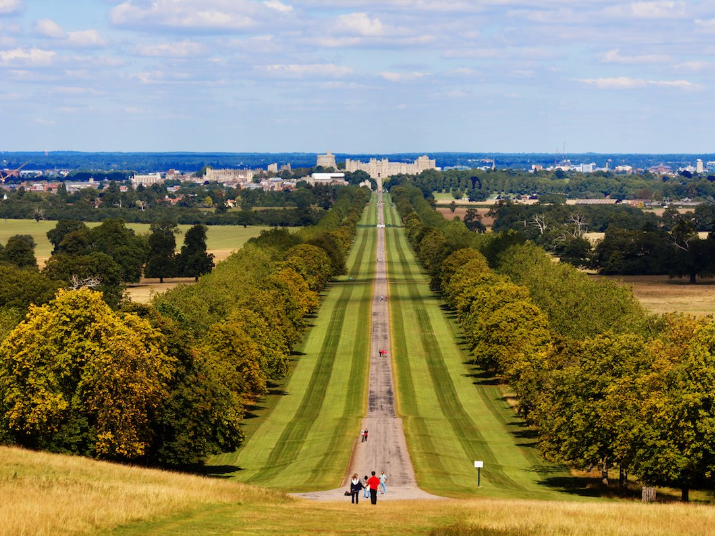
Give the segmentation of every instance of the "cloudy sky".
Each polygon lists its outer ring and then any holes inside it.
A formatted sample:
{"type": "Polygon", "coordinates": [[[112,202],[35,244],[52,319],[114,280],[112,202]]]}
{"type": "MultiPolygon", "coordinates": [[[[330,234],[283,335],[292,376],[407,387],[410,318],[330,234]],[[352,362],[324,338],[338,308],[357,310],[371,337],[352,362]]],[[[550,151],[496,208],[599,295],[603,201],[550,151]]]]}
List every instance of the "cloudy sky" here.
{"type": "Polygon", "coordinates": [[[715,153],[715,0],[610,1],[606,0],[85,0],[0,0],[0,150],[307,152],[401,152],[406,151],[553,152],[565,142],[569,151],[715,153]]]}

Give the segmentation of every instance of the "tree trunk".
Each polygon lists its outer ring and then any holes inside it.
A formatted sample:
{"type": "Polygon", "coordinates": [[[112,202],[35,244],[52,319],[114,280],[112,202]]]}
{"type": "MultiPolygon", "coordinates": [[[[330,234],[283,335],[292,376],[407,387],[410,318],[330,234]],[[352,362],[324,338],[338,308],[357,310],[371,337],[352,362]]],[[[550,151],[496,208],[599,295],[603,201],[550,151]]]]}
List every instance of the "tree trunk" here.
{"type": "Polygon", "coordinates": [[[689,502],[689,488],[685,487],[684,487],[682,488],[681,489],[681,501],[684,502],[689,502]]]}
{"type": "Polygon", "coordinates": [[[696,284],[696,275],[695,273],[691,273],[689,277],[689,283],[692,284],[696,284]]]}
{"type": "Polygon", "coordinates": [[[608,486],[609,484],[608,471],[608,456],[605,456],[602,461],[602,483],[603,485],[608,486]]]}
{"type": "Polygon", "coordinates": [[[164,280],[163,276],[160,276],[160,284],[163,284],[164,280]]]}
{"type": "Polygon", "coordinates": [[[619,490],[621,494],[625,494],[627,490],[628,486],[628,476],[626,468],[620,465],[619,470],[619,490]]]}

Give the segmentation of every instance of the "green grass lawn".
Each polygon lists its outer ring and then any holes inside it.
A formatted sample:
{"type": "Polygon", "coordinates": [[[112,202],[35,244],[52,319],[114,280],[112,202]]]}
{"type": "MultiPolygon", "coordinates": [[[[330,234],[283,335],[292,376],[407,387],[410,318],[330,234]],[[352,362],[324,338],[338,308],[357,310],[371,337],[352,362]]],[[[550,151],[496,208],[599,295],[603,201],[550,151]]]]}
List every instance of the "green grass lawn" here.
{"type": "MultiPolygon", "coordinates": [[[[389,226],[386,230],[388,267],[390,279],[390,304],[393,356],[395,363],[399,413],[403,418],[408,445],[420,487],[436,494],[451,496],[465,496],[474,495],[503,498],[555,498],[578,497],[583,490],[573,490],[572,496],[559,491],[560,487],[584,486],[564,469],[543,463],[533,445],[532,433],[523,423],[506,401],[500,386],[482,372],[467,365],[468,356],[460,345],[460,335],[457,327],[442,307],[439,295],[430,291],[428,275],[421,270],[407,241],[403,229],[389,226]],[[476,460],[484,461],[481,488],[477,489],[477,470],[473,467],[476,460]]],[[[395,207],[387,207],[393,214],[386,219],[390,222],[397,220],[395,207]]]]}
{"type": "Polygon", "coordinates": [[[363,216],[348,261],[348,275],[340,277],[330,285],[315,319],[301,346],[297,348],[295,368],[279,394],[270,395],[246,426],[248,440],[238,452],[214,457],[209,463],[218,470],[243,482],[290,491],[305,491],[335,488],[340,485],[364,411],[369,359],[370,311],[375,266],[376,206],[374,200],[363,216]]]}
{"type": "MultiPolygon", "coordinates": [[[[52,246],[45,234],[56,226],[56,221],[15,220],[9,219],[0,221],[0,243],[5,244],[10,236],[21,234],[29,234],[34,238],[37,245],[35,253],[38,258],[45,259],[51,255],[52,246]]],[[[261,230],[269,228],[265,227],[218,226],[208,226],[208,250],[236,250],[241,248],[248,239],[259,235],[261,230]]],[[[140,234],[149,232],[149,224],[131,224],[126,225],[140,234]]],[[[188,225],[179,225],[182,234],[177,236],[177,246],[180,247],[183,242],[183,234],[192,226],[188,225]]],[[[100,222],[86,222],[89,227],[98,226],[100,222]]]]}

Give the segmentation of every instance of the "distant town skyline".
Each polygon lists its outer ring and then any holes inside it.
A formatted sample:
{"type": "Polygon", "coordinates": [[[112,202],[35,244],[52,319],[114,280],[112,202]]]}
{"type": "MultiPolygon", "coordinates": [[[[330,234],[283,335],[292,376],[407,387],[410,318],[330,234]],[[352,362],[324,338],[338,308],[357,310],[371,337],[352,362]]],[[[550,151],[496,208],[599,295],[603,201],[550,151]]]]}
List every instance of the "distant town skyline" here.
{"type": "Polygon", "coordinates": [[[556,153],[566,144],[566,153],[714,153],[710,124],[715,120],[715,1],[707,0],[675,1],[545,0],[536,4],[522,0],[343,0],[336,2],[313,0],[0,0],[0,151],[195,151],[248,152],[421,153],[452,151],[508,153],[521,152],[556,153]]]}

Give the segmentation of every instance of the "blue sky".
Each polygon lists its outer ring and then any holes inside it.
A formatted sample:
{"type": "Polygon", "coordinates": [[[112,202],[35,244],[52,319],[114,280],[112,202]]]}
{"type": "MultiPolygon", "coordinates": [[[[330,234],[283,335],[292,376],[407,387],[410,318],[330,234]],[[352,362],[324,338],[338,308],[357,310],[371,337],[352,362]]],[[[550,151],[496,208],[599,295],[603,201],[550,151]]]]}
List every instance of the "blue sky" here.
{"type": "Polygon", "coordinates": [[[0,150],[315,152],[420,152],[424,151],[553,152],[565,142],[567,152],[670,152],[711,153],[715,151],[715,1],[497,0],[0,0],[0,150]]]}

